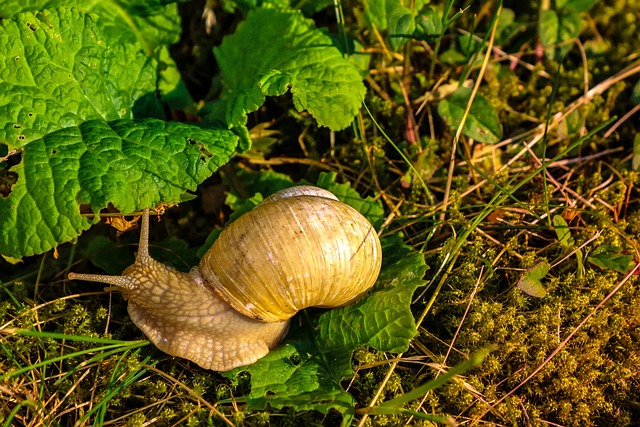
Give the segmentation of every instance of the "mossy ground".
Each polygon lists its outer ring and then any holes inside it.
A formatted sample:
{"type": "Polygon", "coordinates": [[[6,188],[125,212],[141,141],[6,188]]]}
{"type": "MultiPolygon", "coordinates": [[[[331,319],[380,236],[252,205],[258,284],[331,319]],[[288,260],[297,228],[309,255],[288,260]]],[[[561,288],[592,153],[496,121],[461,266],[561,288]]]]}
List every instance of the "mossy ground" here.
{"type": "MultiPolygon", "coordinates": [[[[361,114],[352,129],[336,135],[332,143],[327,129],[318,129],[308,116],[291,112],[288,97],[270,100],[266,108],[250,117],[252,125],[273,120],[278,140],[268,157],[237,160],[223,172],[231,177],[235,167],[256,171],[272,169],[312,181],[322,169],[332,170],[363,193],[380,193],[390,220],[385,232],[403,231],[407,243],[426,254],[429,281],[445,260],[456,259],[413,305],[418,319],[436,290],[436,298],[420,325],[419,333],[396,367],[390,363],[394,356],[364,348],[354,353],[355,377],[344,384],[361,408],[375,398],[378,403],[407,392],[483,348],[493,349],[482,365],[406,407],[416,411],[451,417],[452,422],[476,425],[640,426],[640,286],[637,278],[587,263],[587,255],[601,244],[616,246],[640,261],[640,231],[639,174],[632,169],[633,141],[638,132],[637,115],[621,121],[613,132],[602,131],[564,152],[589,131],[615,116],[619,119],[636,106],[630,95],[637,73],[613,82],[614,75],[631,63],[638,67],[640,11],[639,1],[597,3],[583,19],[583,56],[575,45],[560,65],[535,51],[538,4],[509,4],[521,25],[503,48],[514,54],[522,64],[495,51],[479,90],[498,113],[505,136],[514,139],[492,146],[460,138],[454,163],[450,162],[454,132],[439,119],[431,103],[416,114],[425,95],[437,85],[458,80],[465,66],[443,62],[427,43],[413,43],[399,53],[390,54],[381,37],[363,26],[360,3],[343,2],[347,32],[363,40],[372,58],[366,102],[373,115],[361,114]],[[515,286],[523,272],[542,260],[553,266],[543,282],[547,295],[543,298],[530,297],[515,286]],[[562,246],[550,221],[553,215],[561,215],[569,225],[573,244],[562,246]],[[494,195],[508,191],[511,196],[475,223],[494,195]],[[562,153],[561,158],[541,173],[529,177],[544,156],[550,158],[562,153]],[[603,92],[586,98],[586,90],[606,81],[613,81],[603,92]],[[399,152],[409,160],[428,187],[426,192],[399,152]],[[473,227],[465,245],[456,246],[456,238],[473,227]],[[555,117],[577,103],[580,108],[556,121],[555,117]],[[374,120],[397,146],[398,151],[383,137],[374,120]],[[539,137],[528,151],[522,145],[539,137]],[[595,51],[596,42],[607,48],[595,51]]],[[[88,425],[101,418],[114,425],[290,425],[339,423],[340,416],[296,411],[252,412],[242,406],[250,378],[233,381],[164,355],[147,345],[89,360],[80,356],[27,371],[0,383],[0,421],[14,425],[88,425]]],[[[97,344],[10,335],[14,329],[37,329],[82,336],[134,340],[142,338],[126,313],[125,301],[89,285],[66,282],[65,273],[78,262],[77,250],[109,251],[109,261],[94,261],[116,270],[128,264],[136,237],[125,235],[101,248],[96,242],[112,242],[114,233],[105,228],[91,230],[78,249],[65,244],[55,253],[29,259],[17,266],[2,265],[0,296],[0,373],[93,347],[97,344]]],[[[203,2],[183,4],[185,35],[173,52],[193,93],[208,92],[210,47],[240,17],[216,9],[219,23],[211,37],[203,32],[200,18],[203,2]]],[[[152,235],[179,236],[193,248],[201,244],[210,226],[204,224],[202,201],[221,186],[217,177],[201,187],[201,198],[169,212],[164,231],[157,227],[152,235]]],[[[486,31],[496,5],[471,4],[443,39],[441,52],[456,48],[457,30],[486,31]]],[[[404,414],[367,417],[366,425],[433,425],[404,414]]],[[[316,16],[319,26],[336,27],[331,7],[316,16]]],[[[180,251],[174,242],[166,244],[158,258],[173,258],[180,251]]],[[[193,265],[193,252],[180,252],[178,269],[193,265]]],[[[224,207],[213,208],[224,219],[224,207]]],[[[477,66],[468,75],[475,80],[477,66]]]]}

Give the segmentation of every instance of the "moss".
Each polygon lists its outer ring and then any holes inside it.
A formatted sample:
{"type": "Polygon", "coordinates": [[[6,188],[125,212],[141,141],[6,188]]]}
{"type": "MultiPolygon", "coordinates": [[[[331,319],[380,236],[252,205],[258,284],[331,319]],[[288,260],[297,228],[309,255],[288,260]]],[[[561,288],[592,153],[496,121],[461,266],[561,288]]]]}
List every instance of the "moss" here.
{"type": "MultiPolygon", "coordinates": [[[[536,408],[548,420],[567,425],[600,425],[599,420],[607,420],[616,425],[622,425],[630,416],[630,409],[623,406],[637,399],[640,382],[638,376],[640,348],[637,339],[640,314],[640,290],[634,277],[628,285],[594,316],[591,320],[557,356],[517,394],[527,408],[536,408]],[[627,355],[620,354],[622,348],[627,355]]],[[[619,279],[619,275],[606,271],[589,270],[583,280],[571,275],[560,279],[545,301],[529,303],[531,309],[524,311],[514,302],[518,299],[507,294],[498,301],[482,291],[472,303],[471,310],[465,319],[456,342],[456,349],[464,354],[470,354],[482,347],[493,346],[497,348],[474,373],[473,384],[487,394],[493,389],[497,398],[517,385],[538,366],[597,304],[619,279]]],[[[480,405],[468,391],[457,382],[447,385],[439,394],[453,415],[470,405],[480,405]]],[[[458,322],[463,304],[448,305],[448,312],[459,313],[453,324],[458,322]]],[[[443,296],[458,292],[447,290],[443,296]]],[[[432,349],[440,346],[434,341],[432,349]]]]}

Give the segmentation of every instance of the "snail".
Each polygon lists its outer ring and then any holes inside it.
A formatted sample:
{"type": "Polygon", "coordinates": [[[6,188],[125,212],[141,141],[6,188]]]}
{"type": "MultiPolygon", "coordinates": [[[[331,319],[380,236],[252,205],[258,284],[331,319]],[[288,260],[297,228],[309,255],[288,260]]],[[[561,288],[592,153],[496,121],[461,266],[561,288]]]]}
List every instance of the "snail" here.
{"type": "Polygon", "coordinates": [[[190,360],[207,370],[224,371],[255,362],[279,344],[288,330],[290,318],[300,310],[309,307],[336,307],[349,304],[367,292],[375,283],[381,267],[381,246],[375,230],[365,217],[349,205],[342,203],[329,191],[311,186],[296,186],[275,193],[224,228],[218,238],[200,261],[199,265],[186,274],[153,260],[148,252],[149,222],[148,209],[143,213],[138,252],[135,262],[119,276],[69,273],[69,279],[99,282],[115,286],[128,301],[128,311],[132,320],[159,349],[169,354],[190,360]]]}

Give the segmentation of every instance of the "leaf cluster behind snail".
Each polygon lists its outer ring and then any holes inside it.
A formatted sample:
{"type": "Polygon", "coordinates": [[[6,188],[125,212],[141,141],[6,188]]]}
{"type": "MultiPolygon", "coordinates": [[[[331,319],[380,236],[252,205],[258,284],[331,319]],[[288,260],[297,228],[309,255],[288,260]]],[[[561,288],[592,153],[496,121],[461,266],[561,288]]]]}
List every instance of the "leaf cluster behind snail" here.
{"type": "Polygon", "coordinates": [[[148,209],[143,216],[139,248],[135,263],[124,270],[121,276],[70,273],[68,278],[106,283],[117,287],[128,301],[128,311],[133,321],[158,348],[171,355],[186,358],[207,369],[224,371],[252,363],[277,346],[287,332],[290,319],[298,311],[307,307],[335,307],[348,304],[369,290],[377,279],[381,265],[381,247],[377,234],[368,220],[352,207],[339,201],[331,192],[313,186],[298,186],[276,192],[226,227],[209,250],[189,273],[179,272],[152,259],[148,250],[149,224],[148,209]]]}

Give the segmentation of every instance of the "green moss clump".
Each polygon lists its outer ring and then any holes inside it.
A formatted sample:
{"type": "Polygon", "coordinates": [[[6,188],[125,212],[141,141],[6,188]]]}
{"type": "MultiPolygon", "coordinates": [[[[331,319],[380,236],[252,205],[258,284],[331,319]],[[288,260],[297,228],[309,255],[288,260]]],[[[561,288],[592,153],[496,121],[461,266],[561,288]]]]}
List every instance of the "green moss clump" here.
{"type": "MultiPolygon", "coordinates": [[[[556,279],[547,297],[538,301],[513,288],[500,297],[484,290],[477,295],[466,318],[461,318],[466,305],[461,296],[460,284],[469,278],[466,267],[461,267],[462,274],[441,296],[448,303],[432,317],[429,325],[445,342],[451,338],[451,331],[462,322],[462,327],[455,343],[456,353],[469,354],[488,346],[496,348],[480,367],[470,374],[467,381],[489,402],[500,397],[518,385],[540,365],[595,307],[621,278],[618,273],[588,269],[586,276],[581,278],[570,274],[556,279]]],[[[515,395],[534,426],[545,420],[567,425],[597,426],[601,425],[626,426],[634,413],[632,404],[640,399],[640,288],[635,276],[612,298],[538,374],[524,384],[515,395]],[[531,418],[536,412],[541,418],[531,418]]],[[[438,391],[443,406],[449,414],[463,413],[470,416],[483,414],[487,408],[459,381],[453,381],[438,391]]],[[[514,405],[501,405],[482,419],[503,422],[518,414],[513,413],[514,405]]],[[[436,353],[446,351],[440,341],[433,341],[429,347],[436,353]]],[[[453,354],[449,364],[463,359],[453,354]]]]}

